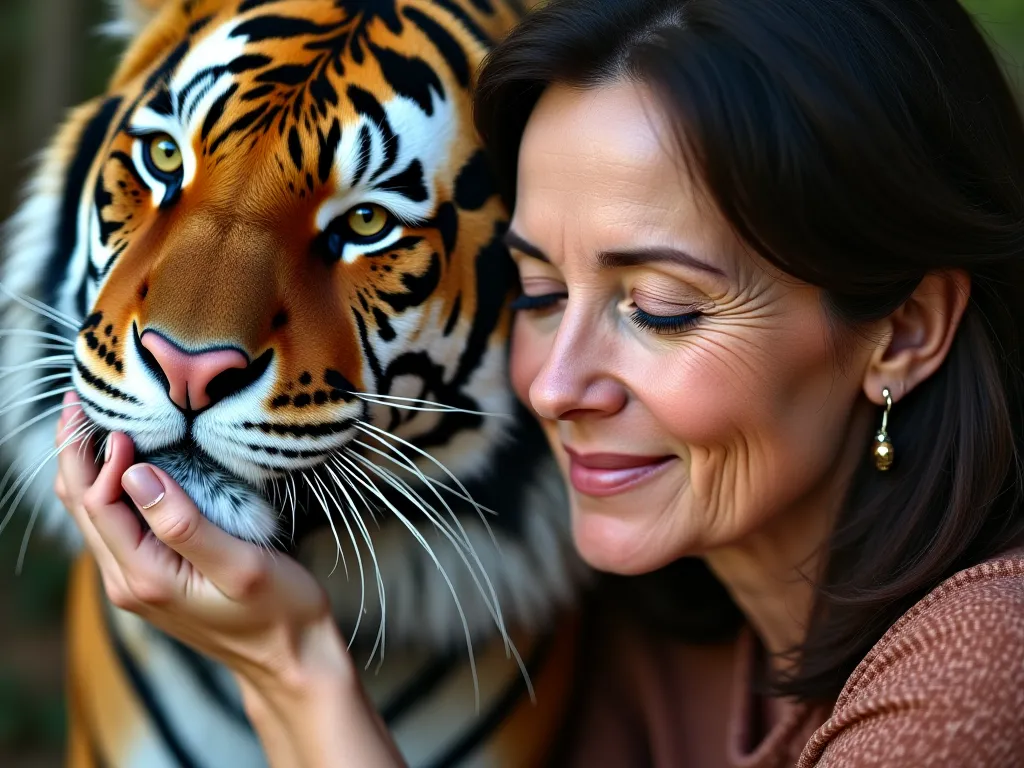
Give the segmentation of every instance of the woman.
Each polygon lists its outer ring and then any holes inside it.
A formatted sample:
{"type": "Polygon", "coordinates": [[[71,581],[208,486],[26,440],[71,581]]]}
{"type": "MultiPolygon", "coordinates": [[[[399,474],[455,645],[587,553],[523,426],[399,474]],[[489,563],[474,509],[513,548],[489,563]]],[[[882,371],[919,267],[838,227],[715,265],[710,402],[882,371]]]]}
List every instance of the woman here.
{"type": "MultiPolygon", "coordinates": [[[[479,122],[516,206],[507,239],[522,276],[511,363],[515,389],[543,424],[570,486],[575,544],[588,563],[613,574],[643,574],[697,556],[725,590],[711,618],[742,614],[742,629],[709,645],[714,623],[689,615],[685,581],[673,595],[683,630],[672,638],[625,624],[597,605],[591,668],[559,765],[1011,765],[1024,748],[1024,516],[1019,468],[1024,415],[1021,364],[1024,285],[1024,128],[1008,87],[982,38],[955,0],[634,0],[554,2],[530,17],[491,57],[480,79],[479,122]]],[[[278,764],[387,764],[399,760],[363,696],[316,584],[291,560],[268,558],[210,526],[164,473],[132,464],[130,441],[117,435],[99,477],[73,450],[64,452],[59,491],[97,553],[112,597],[232,667],[243,686],[248,709],[278,764]],[[156,534],[146,537],[120,498],[123,483],[156,534]]]]}

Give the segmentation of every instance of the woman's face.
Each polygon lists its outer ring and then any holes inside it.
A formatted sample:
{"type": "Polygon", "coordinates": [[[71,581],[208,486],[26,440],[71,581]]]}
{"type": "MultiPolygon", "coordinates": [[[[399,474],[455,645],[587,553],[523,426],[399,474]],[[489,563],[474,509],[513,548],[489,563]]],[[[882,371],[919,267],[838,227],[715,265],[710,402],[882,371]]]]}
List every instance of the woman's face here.
{"type": "Polygon", "coordinates": [[[519,268],[524,295],[514,325],[512,373],[515,390],[540,419],[570,485],[574,538],[582,556],[596,568],[622,573],[644,573],[678,558],[736,545],[762,534],[790,536],[823,529],[858,460],[869,450],[871,408],[860,394],[871,351],[867,345],[847,345],[839,361],[818,289],[781,274],[744,248],[711,204],[691,187],[667,122],[647,89],[626,82],[585,90],[554,86],[545,93],[530,119],[520,151],[518,201],[508,239],[519,268]]]}

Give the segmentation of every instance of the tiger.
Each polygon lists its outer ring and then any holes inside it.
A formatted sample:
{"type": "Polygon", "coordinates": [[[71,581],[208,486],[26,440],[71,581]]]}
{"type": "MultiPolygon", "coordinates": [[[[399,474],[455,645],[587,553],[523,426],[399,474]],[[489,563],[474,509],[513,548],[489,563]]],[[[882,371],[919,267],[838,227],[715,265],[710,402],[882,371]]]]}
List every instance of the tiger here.
{"type": "Polygon", "coordinates": [[[473,124],[471,95],[476,69],[491,48],[529,9],[515,0],[120,0],[109,31],[125,38],[125,48],[105,93],[72,110],[39,160],[6,232],[0,283],[0,353],[3,359],[2,445],[9,469],[0,486],[1,525],[26,515],[25,540],[37,524],[75,553],[68,596],[67,761],[74,768],[180,768],[266,765],[266,759],[227,671],[107,601],[97,569],[53,492],[55,476],[55,429],[65,392],[76,391],[85,413],[72,438],[100,445],[113,430],[131,436],[139,458],[167,470],[211,521],[237,537],[297,556],[325,585],[338,623],[365,672],[366,687],[410,766],[532,766],[549,760],[572,697],[581,595],[590,574],[572,550],[565,490],[537,422],[512,394],[506,367],[517,277],[503,241],[509,212],[473,124]]]}

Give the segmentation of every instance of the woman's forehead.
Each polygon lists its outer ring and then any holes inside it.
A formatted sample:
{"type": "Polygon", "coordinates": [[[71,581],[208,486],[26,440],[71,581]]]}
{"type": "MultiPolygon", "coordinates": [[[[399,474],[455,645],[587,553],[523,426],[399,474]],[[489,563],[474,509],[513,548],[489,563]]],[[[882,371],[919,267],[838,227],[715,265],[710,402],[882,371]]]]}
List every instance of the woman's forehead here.
{"type": "Polygon", "coordinates": [[[696,191],[682,157],[673,128],[646,87],[623,80],[587,90],[557,84],[544,93],[529,121],[521,147],[518,196],[512,229],[542,248],[557,250],[565,239],[583,239],[595,248],[610,249],[634,246],[646,239],[645,245],[683,243],[701,250],[720,250],[721,240],[732,235],[720,214],[705,196],[696,191]]]}

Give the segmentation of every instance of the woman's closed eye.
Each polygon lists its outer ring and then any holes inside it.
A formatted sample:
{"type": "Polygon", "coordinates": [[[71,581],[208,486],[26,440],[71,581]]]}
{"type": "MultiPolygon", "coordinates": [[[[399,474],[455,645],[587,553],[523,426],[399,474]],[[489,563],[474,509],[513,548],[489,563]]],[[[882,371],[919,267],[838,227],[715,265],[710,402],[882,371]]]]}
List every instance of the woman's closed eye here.
{"type": "Polygon", "coordinates": [[[635,308],[630,316],[632,321],[639,329],[662,335],[671,335],[681,333],[697,324],[703,315],[699,312],[694,311],[681,314],[667,316],[650,314],[639,308],[635,308]]]}
{"type": "Polygon", "coordinates": [[[632,322],[641,330],[661,335],[672,335],[682,333],[697,324],[704,315],[697,306],[689,303],[681,304],[635,292],[626,307],[632,322]]]}
{"type": "Polygon", "coordinates": [[[551,308],[568,298],[567,288],[563,283],[547,278],[522,278],[522,294],[512,302],[512,309],[518,311],[541,310],[551,308]]]}

